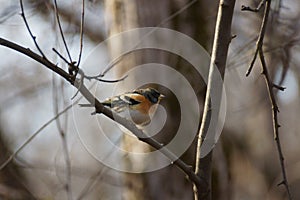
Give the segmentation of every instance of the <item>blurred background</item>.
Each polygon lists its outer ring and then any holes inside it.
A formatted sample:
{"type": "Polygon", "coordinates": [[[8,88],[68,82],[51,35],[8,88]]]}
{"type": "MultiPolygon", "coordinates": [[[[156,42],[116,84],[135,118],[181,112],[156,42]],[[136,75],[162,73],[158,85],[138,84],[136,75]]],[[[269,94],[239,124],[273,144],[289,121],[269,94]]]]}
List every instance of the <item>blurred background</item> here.
{"type": "MultiPolygon", "coordinates": [[[[129,134],[123,134],[121,129],[113,129],[111,121],[102,116],[92,116],[93,109],[85,109],[75,105],[50,123],[29,143],[19,152],[13,161],[0,172],[0,199],[7,199],[193,199],[192,185],[178,168],[172,165],[156,171],[142,174],[121,172],[106,166],[92,155],[83,141],[87,141],[94,151],[101,153],[103,159],[110,158],[115,165],[124,165],[139,168],[145,167],[143,161],[116,153],[95,133],[102,129],[105,135],[126,151],[148,152],[153,150],[129,134]]],[[[231,41],[225,76],[225,83],[227,99],[227,114],[224,128],[213,155],[213,199],[286,199],[284,187],[276,185],[282,181],[277,151],[273,137],[271,107],[258,60],[250,77],[244,76],[254,54],[256,41],[261,23],[262,11],[258,13],[244,12],[240,11],[241,5],[257,6],[260,2],[256,0],[251,1],[237,0],[233,17],[232,34],[238,36],[231,41]]],[[[103,71],[109,59],[118,53],[118,48],[110,42],[101,43],[112,35],[139,27],[165,27],[187,34],[204,47],[209,53],[211,52],[218,2],[205,0],[151,0],[90,0],[85,2],[84,45],[82,59],[82,69],[89,75],[95,75],[103,71]],[[96,56],[89,53],[100,44],[96,56]]],[[[0,158],[1,164],[28,139],[56,115],[74,102],[70,99],[76,92],[70,84],[31,59],[14,51],[0,47],[0,158]]],[[[272,4],[264,49],[270,74],[275,83],[286,87],[285,91],[275,91],[279,107],[280,137],[293,198],[300,199],[300,149],[298,144],[300,140],[299,123],[300,99],[299,32],[300,3],[296,0],[274,0],[272,4]]],[[[53,47],[67,57],[56,19],[54,2],[50,0],[24,0],[24,9],[29,25],[45,55],[52,61],[67,70],[67,65],[52,51],[53,47]]],[[[170,66],[185,76],[195,91],[202,113],[205,85],[200,75],[195,72],[187,61],[175,55],[162,51],[149,49],[133,52],[125,56],[104,78],[111,79],[121,77],[136,66],[145,63],[160,63],[170,66]]],[[[20,15],[21,11],[18,1],[0,1],[0,37],[37,51],[20,15]]],[[[63,31],[72,57],[77,60],[80,48],[81,0],[58,0],[58,10],[63,31]]],[[[150,84],[170,98],[161,103],[167,114],[166,124],[154,138],[165,144],[173,138],[180,121],[180,106],[174,93],[161,85],[150,84]]],[[[101,82],[92,89],[98,98],[102,100],[112,95],[115,84],[101,82]]],[[[182,156],[182,160],[193,166],[195,154],[195,143],[182,156]]],[[[93,82],[85,81],[91,88],[93,82]]],[[[125,85],[120,91],[128,90],[125,85]]],[[[77,95],[75,100],[81,97],[77,95]]]]}

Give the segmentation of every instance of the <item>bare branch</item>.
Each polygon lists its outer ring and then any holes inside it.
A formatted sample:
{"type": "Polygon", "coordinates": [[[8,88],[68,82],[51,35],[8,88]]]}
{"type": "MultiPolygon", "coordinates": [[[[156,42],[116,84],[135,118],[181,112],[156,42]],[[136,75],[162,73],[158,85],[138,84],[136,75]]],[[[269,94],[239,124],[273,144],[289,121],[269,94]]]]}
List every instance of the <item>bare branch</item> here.
{"type": "Polygon", "coordinates": [[[36,40],[36,36],[34,36],[30,28],[26,18],[25,15],[23,4],[23,2],[24,1],[20,0],[21,14],[22,17],[24,21],[26,27],[30,35],[33,40],[36,47],[42,56],[42,57],[46,59],[46,57],[41,49],[38,44],[36,40]]]}
{"type": "Polygon", "coordinates": [[[273,83],[273,87],[279,90],[283,91],[287,88],[273,83]]]}
{"type": "Polygon", "coordinates": [[[283,178],[282,182],[278,185],[284,184],[286,191],[288,195],[288,199],[291,200],[292,198],[287,177],[286,172],[283,154],[279,135],[279,128],[280,126],[278,122],[278,114],[279,110],[278,107],[273,90],[274,85],[270,79],[270,75],[269,75],[267,67],[262,49],[260,49],[259,52],[263,74],[266,83],[270,101],[272,106],[272,119],[273,123],[274,139],[276,142],[277,149],[280,161],[281,170],[283,178]]]}
{"type": "Polygon", "coordinates": [[[81,18],[80,33],[80,50],[77,63],[77,67],[79,67],[81,61],[83,46],[83,42],[84,26],[84,22],[85,6],[85,0],[82,0],[82,9],[81,18]]]}
{"type": "Polygon", "coordinates": [[[71,65],[71,63],[67,61],[67,59],[62,56],[61,53],[60,53],[54,48],[51,49],[63,60],[66,64],[71,65]]]}
{"type": "Polygon", "coordinates": [[[65,48],[71,64],[73,62],[68,48],[64,35],[61,24],[59,15],[57,7],[57,2],[58,1],[54,0],[54,7],[57,21],[60,32],[65,48]]]}
{"type": "MultiPolygon", "coordinates": [[[[254,56],[252,61],[246,73],[246,76],[249,76],[251,72],[254,65],[255,60],[256,60],[259,49],[261,49],[263,45],[264,35],[265,37],[266,28],[268,20],[270,8],[270,4],[268,0],[266,3],[264,14],[264,16],[262,22],[261,28],[259,34],[258,39],[256,43],[256,48],[254,56]]],[[[261,1],[263,2],[267,1],[265,0],[261,1]]]]}
{"type": "Polygon", "coordinates": [[[25,48],[15,43],[9,41],[0,37],[0,45],[5,46],[16,51],[28,56],[29,57],[42,64],[49,69],[58,74],[62,77],[69,81],[71,83],[75,82],[74,81],[74,78],[65,71],[54,64],[44,57],[42,57],[34,52],[27,48],[25,48]]]}
{"type": "MultiPolygon", "coordinates": [[[[273,131],[274,137],[276,144],[279,157],[280,161],[281,170],[283,178],[283,180],[279,185],[283,184],[285,187],[289,200],[293,199],[292,198],[286,173],[283,154],[279,135],[279,128],[280,126],[278,122],[278,113],[279,111],[275,96],[273,89],[274,87],[278,89],[283,91],[285,88],[281,86],[274,84],[271,79],[268,70],[263,51],[263,40],[265,35],[268,18],[271,4],[271,0],[266,0],[266,4],[260,32],[259,35],[256,48],[256,53],[253,59],[255,61],[257,53],[258,52],[261,63],[262,73],[264,77],[266,83],[270,101],[272,106],[272,111],[273,131]]],[[[246,74],[247,77],[249,75],[253,67],[252,62],[246,74]]]]}

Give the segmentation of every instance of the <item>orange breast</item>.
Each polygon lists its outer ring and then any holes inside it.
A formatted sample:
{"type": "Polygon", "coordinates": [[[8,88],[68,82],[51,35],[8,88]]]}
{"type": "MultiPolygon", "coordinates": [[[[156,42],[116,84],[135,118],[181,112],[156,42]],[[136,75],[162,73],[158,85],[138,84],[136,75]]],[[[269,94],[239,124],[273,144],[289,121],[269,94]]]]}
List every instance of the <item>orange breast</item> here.
{"type": "Polygon", "coordinates": [[[139,95],[135,96],[135,98],[136,100],[142,102],[140,103],[132,106],[134,110],[135,109],[138,110],[142,113],[144,114],[148,114],[149,110],[151,106],[151,103],[142,95],[139,95]]]}

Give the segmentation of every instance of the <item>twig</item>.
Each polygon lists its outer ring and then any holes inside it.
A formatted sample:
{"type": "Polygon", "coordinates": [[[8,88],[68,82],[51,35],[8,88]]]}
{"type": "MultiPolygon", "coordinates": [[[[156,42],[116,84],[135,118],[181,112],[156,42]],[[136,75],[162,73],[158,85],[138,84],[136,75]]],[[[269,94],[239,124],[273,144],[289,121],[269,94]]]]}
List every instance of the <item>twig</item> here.
{"type": "Polygon", "coordinates": [[[137,49],[135,49],[139,44],[139,43],[131,50],[126,52],[119,56],[115,59],[111,61],[105,69],[98,75],[94,76],[96,78],[102,77],[108,72],[117,64],[121,61],[124,57],[125,56],[135,51],[137,51],[137,49]]]}
{"type": "Polygon", "coordinates": [[[83,46],[83,42],[84,26],[84,22],[85,6],[85,0],[82,0],[82,9],[81,18],[80,33],[80,50],[78,58],[77,65],[75,66],[79,67],[81,61],[83,46]]]}
{"type": "Polygon", "coordinates": [[[262,68],[262,73],[265,79],[266,84],[269,95],[269,97],[272,107],[272,119],[273,123],[274,139],[276,142],[277,149],[280,161],[281,169],[282,174],[283,178],[282,182],[279,185],[283,184],[284,185],[288,195],[288,199],[291,200],[292,198],[287,177],[286,172],[283,154],[279,135],[279,128],[280,126],[278,120],[278,114],[279,110],[278,107],[273,90],[274,85],[270,79],[270,75],[269,75],[267,67],[262,49],[260,49],[259,54],[261,62],[262,68]]]}
{"type": "Polygon", "coordinates": [[[287,88],[273,83],[273,87],[279,90],[283,91],[287,88]]]}
{"type": "Polygon", "coordinates": [[[68,61],[67,60],[67,59],[62,56],[61,53],[60,53],[54,48],[51,49],[63,60],[66,64],[70,65],[72,64],[68,61]]]}
{"type": "Polygon", "coordinates": [[[261,6],[266,2],[264,14],[260,31],[257,42],[256,43],[256,48],[254,56],[250,65],[246,73],[246,76],[249,76],[251,72],[254,65],[255,61],[256,60],[259,49],[261,49],[263,45],[263,42],[266,30],[270,8],[270,1],[268,0],[263,0],[260,4],[261,6]],[[262,3],[263,2],[264,2],[263,4],[262,3]]]}
{"type": "Polygon", "coordinates": [[[43,58],[47,59],[43,52],[39,46],[36,40],[36,36],[34,36],[30,28],[26,18],[25,15],[23,4],[23,2],[24,1],[20,0],[21,14],[22,17],[24,21],[26,27],[30,35],[33,40],[36,47],[42,56],[43,58]]]}
{"type": "Polygon", "coordinates": [[[88,100],[90,104],[95,106],[96,112],[100,114],[101,113],[112,120],[117,122],[122,125],[130,131],[140,140],[148,144],[154,148],[158,150],[168,158],[173,161],[172,163],[182,170],[189,178],[199,188],[203,187],[207,184],[201,178],[196,175],[191,166],[190,166],[185,163],[179,158],[167,149],[162,147],[164,146],[152,138],[145,137],[145,133],[141,130],[136,127],[133,123],[113,112],[109,109],[103,106],[87,88],[83,85],[79,88],[78,88],[80,84],[79,81],[71,79],[69,74],[49,61],[38,55],[30,50],[20,46],[12,42],[6,40],[0,37],[0,45],[2,45],[26,55],[36,61],[42,64],[46,67],[59,75],[69,82],[78,89],[83,96],[88,100]]]}
{"type": "Polygon", "coordinates": [[[71,64],[73,62],[68,48],[64,35],[60,21],[59,13],[58,12],[57,2],[58,1],[54,0],[54,6],[56,17],[60,32],[65,48],[71,64]]]}
{"type": "Polygon", "coordinates": [[[90,76],[84,75],[84,79],[85,78],[89,80],[95,80],[108,83],[114,83],[119,82],[124,80],[129,76],[127,75],[126,75],[122,77],[119,79],[109,80],[100,78],[97,76],[90,76]]]}

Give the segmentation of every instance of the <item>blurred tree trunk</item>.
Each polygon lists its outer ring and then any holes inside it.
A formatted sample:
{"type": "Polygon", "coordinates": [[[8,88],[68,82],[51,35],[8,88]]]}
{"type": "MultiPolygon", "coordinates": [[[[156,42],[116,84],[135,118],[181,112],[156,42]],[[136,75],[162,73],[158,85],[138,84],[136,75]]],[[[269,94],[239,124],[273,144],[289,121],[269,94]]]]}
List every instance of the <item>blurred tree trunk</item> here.
{"type": "MultiPolygon", "coordinates": [[[[105,0],[106,19],[110,36],[133,28],[142,27],[154,27],[160,24],[160,27],[170,28],[186,34],[198,41],[201,45],[206,46],[209,40],[204,18],[206,14],[205,9],[199,1],[170,20],[162,24],[160,23],[191,1],[185,0],[154,0],[150,1],[146,0],[105,0]]],[[[193,198],[192,184],[187,180],[185,176],[177,167],[170,165],[169,167],[145,174],[132,174],[128,173],[125,175],[124,198],[129,200],[140,199],[179,199],[181,200],[193,198]]],[[[202,102],[204,87],[201,77],[196,76],[191,70],[185,68],[188,64],[178,57],[169,55],[164,52],[146,50],[141,52],[135,52],[131,55],[126,55],[122,61],[117,65],[118,73],[123,74],[131,68],[140,64],[147,63],[159,63],[174,67],[178,70],[185,71],[192,86],[197,92],[198,97],[202,102]]],[[[165,133],[175,132],[174,121],[178,120],[177,112],[179,108],[174,107],[173,104],[169,99],[165,106],[168,114],[168,118],[167,127],[163,129],[167,132],[165,133]],[[169,118],[170,113],[174,117],[169,118]]],[[[123,141],[124,150],[131,152],[139,149],[143,152],[151,151],[149,146],[132,138],[125,135],[123,141]]],[[[193,144],[182,157],[186,163],[193,165],[195,154],[195,146],[193,144]]],[[[111,55],[118,55],[118,48],[109,45],[111,55]]],[[[174,136],[167,136],[156,138],[163,143],[174,136]]],[[[129,157],[124,165],[136,165],[135,161],[131,161],[129,157]]]]}

